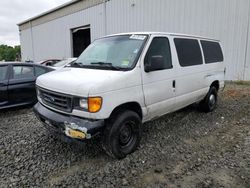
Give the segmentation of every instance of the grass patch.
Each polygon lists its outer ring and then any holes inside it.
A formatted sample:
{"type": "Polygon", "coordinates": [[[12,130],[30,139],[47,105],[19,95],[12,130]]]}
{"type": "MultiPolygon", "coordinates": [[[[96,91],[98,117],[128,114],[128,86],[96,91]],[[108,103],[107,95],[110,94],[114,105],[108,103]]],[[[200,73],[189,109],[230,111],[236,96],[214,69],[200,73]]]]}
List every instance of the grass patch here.
{"type": "Polygon", "coordinates": [[[233,83],[237,84],[238,85],[245,85],[250,86],[250,81],[234,81],[233,83]]]}

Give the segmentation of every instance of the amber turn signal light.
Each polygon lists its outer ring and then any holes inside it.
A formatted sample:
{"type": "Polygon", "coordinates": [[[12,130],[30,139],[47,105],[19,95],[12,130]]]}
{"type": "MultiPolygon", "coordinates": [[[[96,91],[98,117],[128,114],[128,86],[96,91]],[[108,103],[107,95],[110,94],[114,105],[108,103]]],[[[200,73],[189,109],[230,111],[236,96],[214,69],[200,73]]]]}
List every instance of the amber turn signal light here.
{"type": "Polygon", "coordinates": [[[88,111],[92,113],[98,112],[101,108],[102,104],[102,98],[100,97],[89,97],[88,100],[88,111]]]}

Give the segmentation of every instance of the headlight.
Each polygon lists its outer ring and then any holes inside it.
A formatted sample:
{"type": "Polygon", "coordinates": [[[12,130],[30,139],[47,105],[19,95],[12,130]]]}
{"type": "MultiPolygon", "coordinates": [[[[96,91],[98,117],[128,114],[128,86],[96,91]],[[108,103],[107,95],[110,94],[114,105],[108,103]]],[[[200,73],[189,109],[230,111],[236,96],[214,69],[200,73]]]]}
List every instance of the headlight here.
{"type": "Polygon", "coordinates": [[[80,108],[86,109],[87,111],[88,107],[88,100],[87,99],[83,99],[83,98],[79,100],[79,104],[80,108]]]}
{"type": "Polygon", "coordinates": [[[90,97],[88,98],[80,98],[79,101],[79,106],[80,108],[85,110],[91,113],[95,113],[99,111],[101,109],[102,103],[102,98],[100,97],[90,97]]]}

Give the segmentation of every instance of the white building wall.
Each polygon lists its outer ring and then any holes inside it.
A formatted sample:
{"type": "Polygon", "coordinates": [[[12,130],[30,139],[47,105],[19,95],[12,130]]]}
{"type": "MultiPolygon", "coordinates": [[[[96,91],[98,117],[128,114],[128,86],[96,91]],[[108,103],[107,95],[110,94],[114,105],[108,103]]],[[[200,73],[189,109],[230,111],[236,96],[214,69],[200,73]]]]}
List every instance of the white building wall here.
{"type": "MultiPolygon", "coordinates": [[[[37,61],[42,59],[53,58],[62,58],[71,56],[71,36],[70,29],[90,24],[91,28],[91,37],[92,41],[97,38],[104,35],[122,32],[139,31],[158,31],[184,33],[195,35],[200,35],[213,38],[220,39],[224,47],[224,51],[225,61],[227,65],[227,79],[236,80],[250,79],[250,67],[249,63],[250,59],[250,44],[250,33],[248,30],[249,24],[250,0],[111,0],[106,2],[106,9],[104,3],[91,8],[51,21],[38,26],[33,27],[33,36],[34,56],[33,60],[37,61]]],[[[21,33],[22,56],[25,61],[30,55],[30,48],[31,44],[29,32],[25,30],[21,33]]]]}
{"type": "MultiPolygon", "coordinates": [[[[249,18],[249,0],[125,0],[115,0],[107,2],[107,22],[108,34],[115,33],[133,31],[160,31],[182,33],[205,36],[221,40],[224,47],[224,51],[225,61],[227,65],[227,79],[240,80],[244,79],[244,68],[246,52],[247,31],[249,18]]],[[[250,46],[247,54],[249,54],[247,63],[250,59],[250,46]]],[[[249,75],[249,69],[247,74],[246,72],[245,75],[249,75]]]]}
{"type": "Polygon", "coordinates": [[[32,38],[32,34],[31,29],[27,29],[20,32],[20,37],[21,49],[22,59],[25,60],[33,60],[33,55],[32,38]]]}
{"type": "Polygon", "coordinates": [[[66,16],[54,20],[37,26],[32,27],[33,39],[33,48],[32,46],[30,29],[28,29],[21,31],[21,35],[22,59],[23,61],[28,60],[40,61],[45,59],[58,58],[60,59],[70,57],[72,56],[72,52],[71,29],[83,26],[90,25],[91,29],[91,38],[92,40],[102,36],[104,32],[103,17],[103,5],[97,5],[97,6],[66,16]],[[32,55],[32,51],[34,51],[34,56],[32,55]]]}
{"type": "Polygon", "coordinates": [[[249,10],[248,23],[248,34],[246,48],[246,58],[245,56],[246,60],[244,66],[245,71],[244,74],[244,80],[250,80],[250,12],[249,10]]]}

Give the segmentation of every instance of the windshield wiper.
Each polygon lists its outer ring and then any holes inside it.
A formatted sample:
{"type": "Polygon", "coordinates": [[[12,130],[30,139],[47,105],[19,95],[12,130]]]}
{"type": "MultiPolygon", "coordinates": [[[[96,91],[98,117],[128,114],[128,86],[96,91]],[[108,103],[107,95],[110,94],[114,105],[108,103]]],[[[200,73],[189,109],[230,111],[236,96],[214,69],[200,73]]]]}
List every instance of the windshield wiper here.
{"type": "Polygon", "coordinates": [[[112,63],[104,62],[92,62],[91,65],[95,65],[106,66],[109,68],[113,69],[114,70],[122,70],[123,68],[115,66],[112,65],[112,63]]]}
{"type": "Polygon", "coordinates": [[[95,65],[103,65],[112,66],[112,63],[104,62],[93,62],[90,64],[95,65]]]}
{"type": "Polygon", "coordinates": [[[70,66],[73,67],[82,67],[84,65],[80,62],[73,62],[73,64],[72,62],[70,66]]]}

